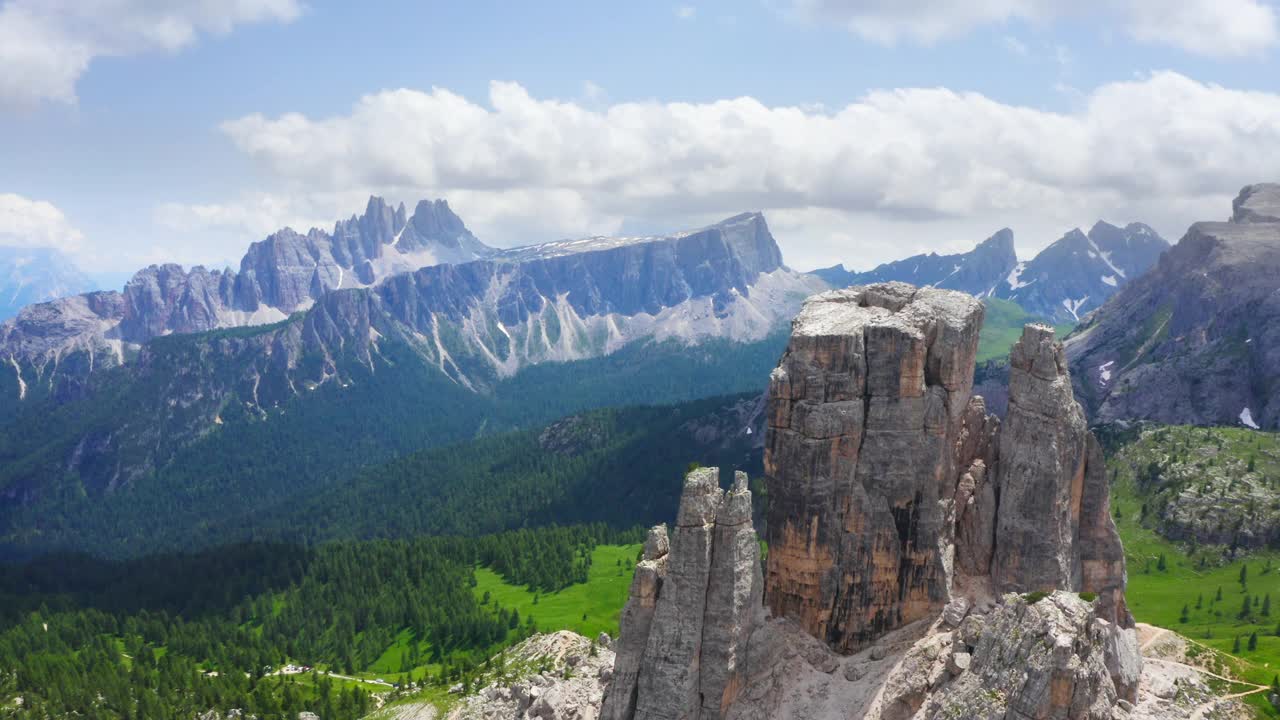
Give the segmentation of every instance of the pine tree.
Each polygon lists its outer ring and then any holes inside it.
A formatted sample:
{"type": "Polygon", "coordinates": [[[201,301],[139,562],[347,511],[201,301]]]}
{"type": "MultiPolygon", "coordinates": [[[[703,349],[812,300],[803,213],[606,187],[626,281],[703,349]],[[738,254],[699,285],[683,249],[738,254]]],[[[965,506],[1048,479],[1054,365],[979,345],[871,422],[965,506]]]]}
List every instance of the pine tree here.
{"type": "Polygon", "coordinates": [[[1234,639],[1232,649],[1232,653],[1237,654],[1241,653],[1241,647],[1240,638],[1237,634],[1234,639]]]}
{"type": "Polygon", "coordinates": [[[1202,608],[1203,598],[1203,593],[1198,594],[1198,595],[1195,607],[1198,610],[1202,608]]]}
{"type": "Polygon", "coordinates": [[[1184,604],[1181,613],[1180,617],[1179,622],[1184,624],[1188,622],[1189,618],[1189,610],[1188,605],[1184,604]]]}
{"type": "Polygon", "coordinates": [[[1221,586],[1218,586],[1216,594],[1215,601],[1220,601],[1223,599],[1222,590],[1221,586]]]}
{"type": "Polygon", "coordinates": [[[1261,610],[1261,615],[1267,618],[1270,614],[1270,600],[1269,593],[1266,593],[1263,598],[1261,610]]]}
{"type": "Polygon", "coordinates": [[[1252,605],[1250,596],[1246,594],[1243,596],[1242,603],[1242,608],[1238,616],[1243,619],[1249,616],[1252,611],[1252,605]]]}
{"type": "Polygon", "coordinates": [[[1162,553],[1158,556],[1157,566],[1157,570],[1161,572],[1166,572],[1167,568],[1166,556],[1162,553]]]}
{"type": "Polygon", "coordinates": [[[1248,651],[1254,651],[1257,649],[1258,641],[1258,637],[1256,631],[1251,633],[1248,642],[1248,651]]]}

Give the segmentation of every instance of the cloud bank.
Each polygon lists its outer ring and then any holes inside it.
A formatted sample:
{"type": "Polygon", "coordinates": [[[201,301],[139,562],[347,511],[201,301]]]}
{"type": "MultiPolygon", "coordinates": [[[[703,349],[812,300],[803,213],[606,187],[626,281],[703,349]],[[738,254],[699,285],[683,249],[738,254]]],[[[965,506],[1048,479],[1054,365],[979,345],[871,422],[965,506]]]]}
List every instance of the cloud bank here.
{"type": "Polygon", "coordinates": [[[84,250],[84,236],[77,228],[73,227],[61,210],[49,202],[34,200],[12,193],[0,193],[0,246],[27,247],[52,247],[68,253],[78,253],[84,250]]]}
{"type": "Polygon", "coordinates": [[[1044,24],[1064,19],[1087,17],[1092,25],[1116,24],[1138,42],[1174,47],[1195,54],[1216,57],[1255,56],[1275,46],[1280,37],[1274,8],[1259,0],[1083,0],[1069,4],[1054,0],[791,0],[785,7],[792,16],[816,23],[837,23],[863,39],[886,45],[906,41],[928,44],[963,34],[983,26],[1006,23],[1013,20],[1044,24]]]}
{"type": "Polygon", "coordinates": [[[1078,111],[1059,113],[998,102],[979,94],[932,88],[876,91],[836,111],[767,106],[749,97],[705,103],[618,103],[596,111],[572,102],[534,98],[517,83],[492,82],[487,105],[443,89],[384,91],[364,97],[346,114],[329,117],[251,115],[223,123],[223,133],[266,172],[309,215],[326,204],[316,198],[346,198],[353,190],[386,192],[395,197],[445,195],[487,240],[509,244],[594,232],[613,232],[639,220],[708,221],[746,209],[764,209],[795,232],[800,255],[790,254],[793,264],[830,257],[822,245],[855,240],[869,261],[903,253],[902,234],[918,247],[964,247],[1004,224],[1041,233],[1030,244],[1045,245],[1072,225],[1103,217],[1119,221],[1142,219],[1177,237],[1191,220],[1219,217],[1227,212],[1226,199],[1242,184],[1268,179],[1274,170],[1262,149],[1280,144],[1280,95],[1236,90],[1198,82],[1170,71],[1101,86],[1087,95],[1078,111]],[[860,239],[859,224],[875,230],[860,239]]]}

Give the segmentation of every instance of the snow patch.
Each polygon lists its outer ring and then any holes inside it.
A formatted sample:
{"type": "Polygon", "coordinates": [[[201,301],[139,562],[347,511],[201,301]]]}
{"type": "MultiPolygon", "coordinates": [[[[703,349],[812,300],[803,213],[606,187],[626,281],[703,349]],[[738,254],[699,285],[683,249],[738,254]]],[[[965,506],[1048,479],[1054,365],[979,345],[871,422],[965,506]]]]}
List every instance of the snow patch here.
{"type": "Polygon", "coordinates": [[[1101,282],[1108,285],[1112,287],[1117,287],[1117,281],[1116,277],[1111,275],[1101,276],[1101,282]]]}
{"type": "Polygon", "coordinates": [[[1110,253],[1101,250],[1092,239],[1085,236],[1093,250],[1097,252],[1112,271],[1121,278],[1125,278],[1126,276],[1124,271],[1119,268],[1112,262],[1110,253]]]}
{"type": "Polygon", "coordinates": [[[1080,320],[1078,313],[1084,304],[1089,298],[1087,295],[1079,299],[1073,300],[1068,298],[1062,300],[1062,304],[1067,311],[1078,321],[1080,320]]]}
{"type": "Polygon", "coordinates": [[[1260,429],[1260,427],[1254,420],[1250,408],[1244,407],[1239,416],[1239,421],[1243,424],[1253,429],[1260,429]]]}
{"type": "Polygon", "coordinates": [[[19,400],[24,400],[27,389],[27,386],[21,372],[21,368],[12,354],[9,356],[9,361],[16,373],[17,377],[19,393],[19,400]]]}
{"type": "Polygon", "coordinates": [[[1105,363],[1098,368],[1099,372],[1100,382],[1104,387],[1110,381],[1112,376],[1111,367],[1116,362],[1113,360],[1105,363]]]}
{"type": "Polygon", "coordinates": [[[1018,262],[1014,268],[1010,272],[1006,278],[1006,282],[1009,284],[1011,291],[1020,289],[1029,285],[1035,280],[1025,283],[1021,282],[1020,277],[1027,267],[1027,262],[1018,262]]]}

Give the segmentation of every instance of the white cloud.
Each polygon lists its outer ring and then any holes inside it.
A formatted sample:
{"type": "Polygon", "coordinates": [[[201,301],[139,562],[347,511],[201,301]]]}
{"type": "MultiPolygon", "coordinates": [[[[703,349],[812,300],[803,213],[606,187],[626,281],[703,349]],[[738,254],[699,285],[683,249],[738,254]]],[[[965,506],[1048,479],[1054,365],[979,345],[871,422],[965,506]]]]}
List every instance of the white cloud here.
{"type": "Polygon", "coordinates": [[[1135,38],[1144,42],[1170,45],[1195,53],[1211,56],[1245,56],[1256,55],[1275,45],[1279,36],[1275,9],[1256,0],[1176,0],[1129,0],[1131,22],[1130,31],[1135,38]]]}
{"type": "Polygon", "coordinates": [[[677,17],[682,20],[692,20],[696,17],[697,11],[696,7],[689,5],[684,5],[676,8],[675,13],[677,17]]]}
{"type": "Polygon", "coordinates": [[[266,21],[291,21],[301,13],[300,0],[172,0],[160,3],[153,0],[6,0],[0,7],[0,106],[26,107],[48,101],[75,102],[75,84],[96,57],[136,54],[153,50],[174,51],[193,43],[201,34],[226,34],[237,25],[266,21]]]}
{"type": "Polygon", "coordinates": [[[77,253],[84,249],[84,235],[72,225],[62,211],[47,201],[34,200],[12,193],[0,193],[0,245],[23,247],[51,247],[70,253],[77,253]]]}
{"type": "Polygon", "coordinates": [[[1001,40],[1002,45],[1010,52],[1017,55],[1025,57],[1029,55],[1029,49],[1027,45],[1014,36],[1008,35],[1004,35],[1001,40]]]}
{"type": "Polygon", "coordinates": [[[1063,18],[1089,16],[1092,23],[1105,25],[1117,22],[1129,35],[1140,42],[1172,46],[1192,53],[1220,57],[1254,56],[1274,46],[1280,36],[1275,11],[1263,0],[1087,0],[1069,4],[1047,0],[789,0],[789,13],[806,21],[838,24],[866,40],[886,44],[908,41],[929,44],[947,37],[960,36],[979,27],[1019,21],[1041,24],[1063,18]]]}
{"type": "Polygon", "coordinates": [[[1019,230],[1022,247],[1046,244],[1072,226],[1106,216],[1121,222],[1139,218],[1176,237],[1192,220],[1221,217],[1238,186],[1268,178],[1275,171],[1264,149],[1280,145],[1280,95],[1232,90],[1164,72],[1096,88],[1080,97],[1077,109],[1065,114],[1000,103],[978,94],[938,89],[878,90],[836,111],[768,106],[748,97],[705,103],[622,103],[591,111],[575,103],[533,98],[518,84],[493,82],[487,106],[445,90],[391,90],[363,97],[348,114],[325,118],[251,115],[225,123],[221,129],[283,188],[299,197],[360,189],[390,193],[393,197],[446,196],[484,239],[505,245],[613,229],[658,218],[672,227],[753,208],[824,220],[810,232],[797,229],[796,242],[831,236],[830,230],[897,223],[897,247],[861,248],[866,263],[898,255],[917,238],[940,238],[963,227],[956,242],[971,243],[1005,224],[1019,230]]]}

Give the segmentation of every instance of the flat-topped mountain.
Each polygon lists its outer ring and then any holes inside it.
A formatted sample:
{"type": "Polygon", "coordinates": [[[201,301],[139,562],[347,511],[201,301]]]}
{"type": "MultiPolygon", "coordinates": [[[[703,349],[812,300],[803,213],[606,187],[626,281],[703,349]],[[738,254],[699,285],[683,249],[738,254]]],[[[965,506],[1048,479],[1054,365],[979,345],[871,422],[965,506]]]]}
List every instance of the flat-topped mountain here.
{"type": "Polygon", "coordinates": [[[1280,425],[1280,303],[1280,185],[1245,186],[1234,202],[1234,213],[1228,222],[1197,222],[1151,271],[1120,291],[1070,338],[1067,345],[1079,396],[1086,401],[1096,420],[1148,419],[1170,424],[1235,424],[1272,429],[1280,425]]]}

